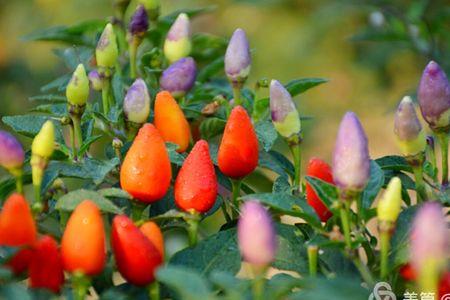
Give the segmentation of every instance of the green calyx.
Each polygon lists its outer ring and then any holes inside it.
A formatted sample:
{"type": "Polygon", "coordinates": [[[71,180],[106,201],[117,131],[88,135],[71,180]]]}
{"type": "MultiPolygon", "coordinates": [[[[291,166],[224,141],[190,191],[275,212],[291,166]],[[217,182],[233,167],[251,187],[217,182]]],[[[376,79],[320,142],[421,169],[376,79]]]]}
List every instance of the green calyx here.
{"type": "Polygon", "coordinates": [[[75,70],[69,83],[66,89],[66,96],[69,103],[73,105],[81,106],[85,105],[88,99],[89,93],[89,81],[83,64],[79,64],[75,70]]]}

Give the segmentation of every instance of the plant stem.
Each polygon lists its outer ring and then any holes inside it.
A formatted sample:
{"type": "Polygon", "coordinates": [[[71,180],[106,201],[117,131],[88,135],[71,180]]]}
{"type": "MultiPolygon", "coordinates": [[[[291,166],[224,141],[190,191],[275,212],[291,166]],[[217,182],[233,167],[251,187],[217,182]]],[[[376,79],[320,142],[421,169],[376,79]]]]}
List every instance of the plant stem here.
{"type": "Polygon", "coordinates": [[[70,136],[71,146],[72,150],[73,158],[76,162],[77,159],[77,151],[76,146],[75,135],[74,130],[73,123],[70,123],[69,127],[70,131],[70,136]]]}
{"type": "MultiPolygon", "coordinates": [[[[74,135],[76,142],[78,146],[78,149],[81,148],[83,141],[81,126],[81,117],[78,115],[73,115],[71,116],[72,120],[74,132],[74,135]]],[[[76,151],[75,149],[74,151],[76,151]]]]}
{"type": "Polygon", "coordinates": [[[129,51],[130,69],[130,77],[133,79],[135,79],[137,75],[136,58],[137,50],[137,46],[133,38],[129,45],[129,51]]]}
{"type": "Polygon", "coordinates": [[[380,252],[381,256],[380,269],[380,278],[384,280],[388,274],[388,254],[390,245],[390,236],[388,231],[384,230],[380,232],[380,252]]]}
{"type": "Polygon", "coordinates": [[[103,112],[105,116],[107,116],[109,112],[110,106],[110,78],[108,77],[103,80],[102,93],[102,98],[103,112]]]}
{"type": "Polygon", "coordinates": [[[10,169],[10,173],[15,177],[16,183],[16,189],[17,193],[23,194],[23,173],[21,168],[20,167],[18,168],[10,169]]]}
{"type": "Polygon", "coordinates": [[[431,136],[427,146],[427,150],[426,152],[430,162],[433,167],[433,172],[434,172],[433,176],[433,180],[436,182],[438,181],[437,174],[437,164],[435,150],[434,144],[434,140],[431,136]]]}
{"type": "Polygon", "coordinates": [[[296,143],[290,146],[290,148],[293,156],[294,164],[294,171],[295,169],[294,177],[293,186],[295,193],[299,193],[300,192],[301,180],[300,176],[301,168],[301,145],[300,143],[296,143]]]}
{"type": "Polygon", "coordinates": [[[311,277],[315,277],[317,273],[318,255],[318,247],[315,245],[309,245],[307,249],[308,258],[309,268],[309,272],[311,277]]]}
{"type": "Polygon", "coordinates": [[[353,257],[352,260],[354,264],[360,273],[364,281],[371,286],[375,285],[374,284],[374,280],[372,275],[366,265],[357,257],[353,257]]]}
{"type": "Polygon", "coordinates": [[[230,215],[229,215],[227,210],[226,203],[224,200],[221,206],[222,212],[227,223],[231,222],[232,219],[231,219],[230,215]]]}
{"type": "Polygon", "coordinates": [[[342,225],[342,229],[344,233],[345,241],[347,249],[351,249],[351,237],[350,232],[349,213],[349,205],[345,199],[340,201],[344,202],[343,203],[343,207],[340,208],[340,214],[342,225]]]}
{"type": "Polygon", "coordinates": [[[83,274],[79,272],[75,272],[72,276],[73,291],[74,295],[74,300],[84,300],[86,297],[87,292],[90,285],[90,278],[83,274]]]}
{"type": "Polygon", "coordinates": [[[252,284],[253,300],[261,300],[265,298],[263,298],[264,292],[265,279],[263,275],[263,274],[259,274],[253,279],[252,284]]]}
{"type": "Polygon", "coordinates": [[[441,132],[437,134],[437,135],[439,139],[441,148],[442,160],[442,185],[445,186],[448,184],[448,137],[446,132],[441,132]]]}
{"type": "Polygon", "coordinates": [[[142,220],[142,213],[145,208],[145,205],[142,204],[136,200],[132,200],[134,201],[131,201],[131,209],[132,209],[131,213],[131,217],[134,223],[136,223],[142,220]]]}
{"type": "Polygon", "coordinates": [[[148,288],[149,298],[151,300],[159,300],[160,298],[160,290],[159,283],[155,280],[154,282],[150,284],[148,288]]]}
{"type": "Polygon", "coordinates": [[[242,104],[241,89],[242,88],[238,87],[233,86],[233,94],[234,102],[234,106],[240,105],[242,104]]]}
{"type": "Polygon", "coordinates": [[[187,229],[189,245],[191,248],[197,244],[198,236],[198,231],[199,219],[196,215],[194,218],[190,218],[186,220],[188,227],[187,225],[187,229]]]}
{"type": "Polygon", "coordinates": [[[233,219],[236,219],[238,216],[238,210],[239,206],[238,199],[240,194],[240,190],[242,181],[241,179],[235,180],[232,179],[231,181],[232,185],[232,199],[231,203],[232,215],[233,219]]]}
{"type": "Polygon", "coordinates": [[[417,195],[417,202],[419,203],[426,200],[427,197],[424,183],[423,176],[423,169],[422,165],[418,166],[413,166],[413,170],[415,178],[415,182],[417,195]]]}

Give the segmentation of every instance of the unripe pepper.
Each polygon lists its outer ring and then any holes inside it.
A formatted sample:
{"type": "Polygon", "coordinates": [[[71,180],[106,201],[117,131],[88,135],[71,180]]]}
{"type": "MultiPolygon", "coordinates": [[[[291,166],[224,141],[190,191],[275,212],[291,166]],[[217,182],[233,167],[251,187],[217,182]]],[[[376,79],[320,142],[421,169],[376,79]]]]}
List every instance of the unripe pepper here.
{"type": "Polygon", "coordinates": [[[88,76],[91,88],[96,91],[101,91],[103,86],[103,80],[97,70],[93,70],[89,72],[88,76]]]}
{"type": "Polygon", "coordinates": [[[424,69],[417,93],[420,107],[423,117],[433,130],[438,130],[442,128],[445,128],[450,125],[450,84],[445,73],[436,62],[432,61],[424,69]]]}
{"type": "Polygon", "coordinates": [[[154,281],[156,269],[162,264],[162,258],[158,249],[153,244],[133,223],[126,215],[119,215],[114,217],[112,226],[111,239],[112,248],[117,266],[118,270],[126,280],[135,285],[144,286],[154,281]]]}
{"type": "Polygon", "coordinates": [[[139,5],[131,18],[129,25],[129,31],[130,35],[138,37],[142,37],[148,29],[149,25],[147,12],[146,11],[144,6],[143,5],[139,5]]]}
{"type": "Polygon", "coordinates": [[[164,238],[160,228],[159,227],[156,223],[151,221],[146,221],[140,228],[141,232],[149,239],[158,251],[161,256],[162,260],[164,260],[165,252],[164,242],[164,238]]]}
{"type": "Polygon", "coordinates": [[[50,236],[47,235],[40,238],[33,247],[33,252],[31,262],[29,268],[29,274],[30,278],[29,285],[33,288],[46,288],[58,294],[64,282],[64,276],[61,257],[56,241],[50,236]]]}
{"type": "Polygon", "coordinates": [[[290,94],[280,82],[276,80],[272,80],[270,86],[270,104],[271,116],[273,124],[278,133],[283,137],[289,140],[296,139],[298,140],[298,135],[300,134],[301,128],[300,117],[290,94]]]}
{"type": "Polygon", "coordinates": [[[182,167],[178,174],[174,187],[175,201],[176,205],[183,210],[189,212],[195,211],[193,212],[205,213],[213,207],[217,196],[217,180],[213,164],[209,152],[209,147],[207,141],[201,140],[196,143],[188,156],[184,162],[182,167]]]}
{"type": "Polygon", "coordinates": [[[195,82],[196,74],[196,65],[194,59],[190,57],[185,57],[175,62],[171,65],[165,70],[163,72],[160,79],[160,85],[161,89],[169,92],[176,98],[184,96],[193,86],[195,82]]]}
{"type": "Polygon", "coordinates": [[[142,126],[127,153],[122,164],[120,174],[120,181],[122,188],[138,200],[147,203],[152,203],[159,200],[164,197],[170,185],[171,177],[171,165],[164,141],[157,129],[151,124],[147,123],[142,126]]]}
{"type": "MultiPolygon", "coordinates": [[[[311,158],[308,164],[307,171],[307,176],[315,177],[329,183],[334,184],[331,167],[327,163],[320,159],[316,158],[311,158]]],[[[312,206],[322,222],[327,222],[332,215],[332,214],[325,205],[308,182],[306,184],[306,198],[309,205],[312,206]]]]}
{"type": "Polygon", "coordinates": [[[62,238],[61,247],[61,253],[64,269],[69,273],[80,272],[85,275],[92,276],[96,275],[102,272],[105,264],[106,255],[105,240],[105,235],[101,213],[95,203],[89,200],[84,200],[74,210],[68,221],[62,238]]]}
{"type": "Polygon", "coordinates": [[[181,153],[185,151],[189,145],[190,138],[191,136],[189,124],[183,112],[175,100],[170,93],[166,91],[162,91],[157,94],[154,109],[154,123],[164,140],[178,145],[180,147],[176,150],[181,153]]]}
{"type": "Polygon", "coordinates": [[[9,133],[5,131],[0,131],[0,165],[6,169],[11,172],[16,172],[21,170],[25,158],[25,154],[21,144],[19,142],[14,136],[9,133]]]}
{"type": "Polygon", "coordinates": [[[142,124],[146,122],[150,113],[150,98],[147,87],[145,83],[142,79],[138,78],[133,83],[128,90],[123,103],[123,109],[125,116],[127,120],[136,124],[142,124]]]}
{"type": "Polygon", "coordinates": [[[101,35],[96,48],[96,61],[98,66],[104,68],[112,68],[116,65],[118,56],[118,48],[116,35],[113,28],[112,24],[108,23],[105,27],[101,35]]]}
{"type": "Polygon", "coordinates": [[[370,161],[367,138],[363,128],[357,116],[352,112],[347,112],[343,118],[340,124],[334,148],[332,170],[333,168],[333,178],[337,186],[344,192],[353,192],[362,191],[368,182],[370,173],[370,161]]]}
{"type": "Polygon", "coordinates": [[[425,151],[426,145],[426,137],[416,113],[413,102],[409,96],[405,96],[402,100],[399,105],[395,115],[394,131],[396,135],[398,145],[403,155],[408,156],[413,156],[425,151]]]}
{"type": "Polygon", "coordinates": [[[276,234],[271,217],[265,208],[257,201],[251,200],[244,203],[238,223],[238,238],[239,248],[244,261],[245,261],[257,268],[265,268],[274,260],[277,248],[276,234]]]}
{"type": "Polygon", "coordinates": [[[18,251],[7,264],[16,274],[19,274],[26,270],[30,261],[32,252],[29,247],[35,242],[37,233],[35,223],[29,206],[23,195],[19,194],[11,194],[5,202],[0,213],[0,246],[21,247],[26,247],[18,251]]]}
{"type": "Polygon", "coordinates": [[[218,152],[218,165],[221,171],[227,176],[235,179],[239,179],[244,177],[251,173],[257,167],[258,161],[258,141],[250,118],[244,108],[240,106],[236,106],[231,112],[225,128],[218,152]]]}
{"type": "Polygon", "coordinates": [[[401,181],[398,177],[393,177],[390,181],[383,195],[379,201],[377,208],[378,221],[383,222],[395,223],[400,213],[402,200],[401,191],[402,190],[401,181]]]}
{"type": "Polygon", "coordinates": [[[42,126],[39,132],[35,137],[33,141],[31,146],[32,154],[47,159],[51,156],[54,150],[55,146],[55,130],[54,125],[52,121],[48,120],[42,126]]]}
{"type": "Polygon", "coordinates": [[[79,64],[75,70],[66,88],[66,97],[69,103],[76,106],[80,106],[80,107],[85,105],[88,99],[89,93],[89,81],[83,64],[79,64]]]}
{"type": "Polygon", "coordinates": [[[190,23],[189,18],[186,13],[180,13],[177,18],[171,27],[167,35],[164,45],[164,55],[171,63],[176,61],[184,57],[188,56],[191,51],[191,27],[190,23]]]}
{"type": "Polygon", "coordinates": [[[234,32],[229,42],[226,52],[224,60],[225,68],[225,72],[229,80],[234,87],[240,87],[246,80],[250,72],[251,64],[251,60],[250,49],[248,41],[244,30],[237,28],[234,32]]]}

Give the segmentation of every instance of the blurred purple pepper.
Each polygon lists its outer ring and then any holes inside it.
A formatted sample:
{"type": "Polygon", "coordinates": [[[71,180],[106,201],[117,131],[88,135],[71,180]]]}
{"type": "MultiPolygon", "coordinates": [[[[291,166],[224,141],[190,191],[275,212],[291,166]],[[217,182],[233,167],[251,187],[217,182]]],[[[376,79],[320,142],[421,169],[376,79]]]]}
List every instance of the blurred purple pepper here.
{"type": "Polygon", "coordinates": [[[129,31],[132,36],[139,36],[139,37],[143,36],[148,29],[149,26],[148,17],[146,10],[144,6],[145,5],[139,5],[131,18],[129,25],[129,31]]]}
{"type": "Polygon", "coordinates": [[[191,27],[189,18],[187,14],[181,12],[171,27],[167,35],[164,45],[164,53],[166,57],[171,63],[176,61],[184,57],[188,56],[191,51],[191,27]]]}
{"type": "Polygon", "coordinates": [[[226,52],[224,61],[225,65],[225,71],[228,78],[233,85],[238,87],[243,84],[246,80],[250,72],[251,64],[251,57],[249,45],[246,35],[245,31],[243,29],[237,28],[233,34],[229,42],[226,52]]]}
{"type": "Polygon", "coordinates": [[[277,246],[276,234],[271,217],[265,208],[257,201],[251,200],[253,201],[246,201],[243,205],[241,215],[238,224],[238,239],[240,251],[244,261],[245,261],[256,267],[266,267],[274,260],[277,246]]]}
{"type": "Polygon", "coordinates": [[[196,74],[196,65],[194,59],[190,57],[186,57],[179,60],[174,63],[167,68],[162,74],[160,81],[160,85],[162,90],[169,91],[174,97],[178,97],[182,96],[192,88],[195,82],[196,74]]]}
{"type": "Polygon", "coordinates": [[[142,124],[146,122],[148,118],[150,111],[150,97],[145,83],[142,79],[138,78],[134,82],[128,90],[124,100],[123,106],[123,110],[127,120],[137,124],[142,124]]]}
{"type": "Polygon", "coordinates": [[[24,161],[25,155],[22,146],[14,136],[9,133],[4,131],[0,131],[0,165],[10,171],[14,172],[22,167],[24,161]]]}
{"type": "Polygon", "coordinates": [[[411,256],[411,262],[415,271],[418,275],[418,280],[422,291],[432,292],[436,290],[439,274],[446,268],[447,260],[449,253],[449,238],[450,234],[447,222],[441,205],[437,202],[427,202],[418,211],[414,219],[413,225],[410,238],[411,242],[410,250],[411,256]]]}
{"type": "Polygon", "coordinates": [[[103,81],[98,71],[97,70],[93,70],[89,72],[88,76],[91,88],[96,91],[101,91],[103,85],[103,81]]]}
{"type": "Polygon", "coordinates": [[[301,126],[299,114],[294,103],[290,94],[286,89],[280,82],[276,80],[272,80],[270,86],[270,103],[271,117],[275,128],[281,136],[287,139],[291,139],[297,136],[297,141],[301,130],[301,126]]]}
{"type": "Polygon", "coordinates": [[[432,60],[426,67],[423,73],[418,89],[418,98],[421,111],[425,120],[430,126],[430,128],[434,130],[447,127],[450,125],[450,85],[446,75],[437,63],[432,60]]]}
{"type": "Polygon", "coordinates": [[[366,185],[368,181],[370,173],[370,161],[367,138],[362,126],[357,116],[352,112],[347,112],[343,118],[340,124],[335,144],[333,155],[333,177],[336,184],[342,191],[361,191],[366,185]]]}
{"type": "Polygon", "coordinates": [[[426,147],[426,141],[425,134],[418,118],[416,112],[413,102],[409,96],[405,96],[400,103],[395,114],[394,131],[397,137],[397,143],[403,155],[410,156],[418,154],[424,151],[426,147]]]}

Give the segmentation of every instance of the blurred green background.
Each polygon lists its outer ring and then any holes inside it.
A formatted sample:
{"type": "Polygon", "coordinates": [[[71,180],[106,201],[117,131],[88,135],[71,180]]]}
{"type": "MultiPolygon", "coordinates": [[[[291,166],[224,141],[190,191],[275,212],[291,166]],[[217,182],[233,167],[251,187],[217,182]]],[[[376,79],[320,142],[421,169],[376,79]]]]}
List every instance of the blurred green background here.
{"type": "MultiPolygon", "coordinates": [[[[253,63],[252,74],[248,84],[253,86],[260,77],[275,78],[285,83],[290,79],[302,77],[323,77],[329,79],[327,83],[311,90],[296,99],[302,115],[312,116],[313,120],[305,121],[305,157],[318,156],[330,160],[335,136],[340,119],[345,111],[352,110],[359,115],[369,137],[371,156],[376,157],[397,152],[392,132],[394,111],[399,100],[406,94],[414,94],[422,70],[431,57],[447,67],[449,63],[445,56],[448,45],[450,7],[447,1],[343,1],[321,0],[264,0],[242,1],[162,0],[162,14],[178,9],[214,5],[215,9],[211,13],[195,18],[193,22],[194,32],[204,31],[229,37],[235,28],[240,27],[247,31],[253,51],[253,63]]],[[[96,18],[108,18],[112,13],[111,0],[26,0],[8,1],[0,0],[0,116],[20,113],[32,107],[27,98],[39,93],[39,87],[61,74],[70,72],[57,59],[51,50],[61,45],[54,43],[21,41],[21,36],[39,29],[59,25],[71,25],[79,21],[96,18]]]]}

